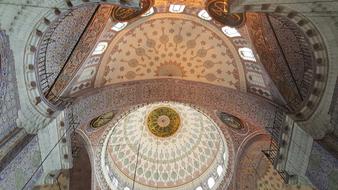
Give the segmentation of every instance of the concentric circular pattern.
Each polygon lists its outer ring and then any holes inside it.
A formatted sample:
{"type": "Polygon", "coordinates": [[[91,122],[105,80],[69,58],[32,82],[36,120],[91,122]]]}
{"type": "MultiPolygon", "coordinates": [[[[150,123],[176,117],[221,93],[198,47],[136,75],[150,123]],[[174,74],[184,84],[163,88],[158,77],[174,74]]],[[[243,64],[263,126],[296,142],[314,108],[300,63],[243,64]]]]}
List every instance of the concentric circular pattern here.
{"type": "Polygon", "coordinates": [[[97,86],[105,86],[122,82],[163,78],[174,78],[207,83],[218,85],[234,89],[246,90],[245,76],[241,60],[235,47],[229,39],[224,35],[220,29],[209,23],[205,22],[201,22],[200,18],[188,15],[162,14],[157,14],[150,17],[138,20],[129,24],[127,28],[121,31],[115,36],[106,52],[99,69],[96,82],[97,86]]]}
{"type": "Polygon", "coordinates": [[[177,112],[174,110],[168,107],[159,107],[161,108],[157,108],[151,112],[150,113],[147,119],[147,125],[149,130],[155,135],[159,137],[168,137],[174,134],[178,129],[180,125],[180,118],[177,112]]]}
{"type": "Polygon", "coordinates": [[[108,186],[112,189],[141,189],[194,189],[200,186],[205,186],[210,181],[210,189],[216,189],[223,179],[228,168],[229,153],[227,145],[223,135],[214,122],[205,115],[192,107],[178,103],[169,102],[167,103],[157,103],[144,106],[130,112],[116,123],[110,123],[112,127],[106,137],[104,143],[101,153],[101,169],[108,186]],[[159,137],[148,130],[148,123],[159,128],[163,127],[174,126],[178,127],[176,133],[165,138],[159,137]]]}

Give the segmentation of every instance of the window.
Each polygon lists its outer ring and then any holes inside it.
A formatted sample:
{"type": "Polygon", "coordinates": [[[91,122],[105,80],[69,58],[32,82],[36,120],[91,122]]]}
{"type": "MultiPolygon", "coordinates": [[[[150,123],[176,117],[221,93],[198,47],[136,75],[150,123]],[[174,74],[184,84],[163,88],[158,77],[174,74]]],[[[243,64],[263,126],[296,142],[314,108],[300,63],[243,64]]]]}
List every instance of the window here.
{"type": "Polygon", "coordinates": [[[209,21],[213,19],[211,18],[206,10],[201,10],[198,14],[199,17],[203,19],[209,21]]]}
{"type": "Polygon", "coordinates": [[[154,14],[154,9],[152,6],[149,10],[142,15],[140,16],[144,17],[149,16],[153,14],[154,14]]]}
{"type": "Polygon", "coordinates": [[[217,173],[220,177],[223,172],[223,168],[220,164],[217,168],[217,173]]]}
{"type": "Polygon", "coordinates": [[[113,184],[116,188],[118,185],[118,180],[114,177],[112,181],[113,184]]]}
{"type": "Polygon", "coordinates": [[[99,55],[103,53],[104,53],[104,52],[107,48],[108,47],[108,43],[106,42],[102,42],[98,43],[98,44],[95,49],[93,53],[93,55],[99,55]]]}
{"type": "Polygon", "coordinates": [[[199,186],[194,190],[202,190],[204,189],[200,186],[199,186]]]}
{"type": "Polygon", "coordinates": [[[171,4],[169,8],[169,11],[173,13],[182,13],[184,11],[185,5],[179,5],[171,4]]]}
{"type": "Polygon", "coordinates": [[[224,26],[222,29],[223,33],[229,37],[239,37],[241,36],[239,32],[234,28],[228,26],[224,26]]]}
{"type": "Polygon", "coordinates": [[[207,183],[209,188],[211,189],[215,184],[215,181],[213,177],[211,177],[209,178],[207,183]]]}
{"type": "Polygon", "coordinates": [[[238,50],[241,57],[241,58],[245,60],[252,61],[256,62],[256,60],[252,50],[249,48],[239,48],[239,50],[238,50]]]}
{"type": "Polygon", "coordinates": [[[115,24],[112,28],[112,30],[117,31],[117,32],[122,30],[123,29],[127,26],[128,22],[119,22],[115,24]]]}

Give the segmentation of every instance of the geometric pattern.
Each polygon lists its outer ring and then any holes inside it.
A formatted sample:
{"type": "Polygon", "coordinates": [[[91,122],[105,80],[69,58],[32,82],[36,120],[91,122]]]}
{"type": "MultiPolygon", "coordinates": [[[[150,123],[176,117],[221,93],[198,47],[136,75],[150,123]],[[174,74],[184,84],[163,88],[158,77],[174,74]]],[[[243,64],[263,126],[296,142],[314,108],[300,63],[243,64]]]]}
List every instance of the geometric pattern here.
{"type": "Polygon", "coordinates": [[[177,131],[180,126],[181,123],[179,114],[174,110],[170,108],[166,107],[159,107],[154,110],[148,115],[147,122],[148,129],[155,135],[159,137],[168,137],[172,135],[177,131]]]}
{"type": "Polygon", "coordinates": [[[196,17],[186,15],[180,16],[165,14],[156,14],[146,20],[142,19],[131,24],[125,29],[116,35],[108,49],[102,61],[96,81],[96,87],[109,85],[122,82],[160,78],[175,78],[214,84],[226,87],[245,91],[245,78],[241,61],[234,46],[226,36],[217,28],[206,22],[201,24],[201,19],[196,17]]]}
{"type": "Polygon", "coordinates": [[[0,30],[0,142],[13,131],[16,127],[16,120],[18,116],[19,103],[18,96],[18,91],[16,83],[14,63],[13,55],[11,49],[10,51],[10,46],[8,37],[5,32],[0,30]]]}
{"type": "Polygon", "coordinates": [[[223,179],[228,167],[228,158],[229,154],[227,144],[221,132],[215,123],[205,115],[199,111],[189,106],[183,104],[171,102],[164,102],[146,105],[138,108],[130,112],[115,123],[109,123],[107,127],[111,128],[105,139],[101,154],[101,169],[103,172],[105,180],[112,189],[164,189],[168,188],[181,189],[195,189],[196,187],[209,185],[210,189],[216,189],[218,185],[223,179]],[[164,106],[174,109],[180,115],[181,123],[180,127],[176,133],[171,136],[162,138],[156,136],[148,129],[147,122],[147,117],[150,112],[159,107],[164,106]]]}

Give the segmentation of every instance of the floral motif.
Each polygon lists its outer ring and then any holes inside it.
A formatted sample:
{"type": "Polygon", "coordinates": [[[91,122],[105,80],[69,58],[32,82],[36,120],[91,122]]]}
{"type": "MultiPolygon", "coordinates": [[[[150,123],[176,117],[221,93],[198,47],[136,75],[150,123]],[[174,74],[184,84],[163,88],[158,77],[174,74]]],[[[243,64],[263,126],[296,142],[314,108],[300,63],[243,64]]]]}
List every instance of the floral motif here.
{"type": "Polygon", "coordinates": [[[157,108],[154,110],[148,115],[147,122],[148,129],[155,135],[159,137],[167,137],[172,135],[177,131],[180,126],[181,122],[180,117],[177,112],[173,109],[168,107],[159,107],[161,108],[157,108]]]}

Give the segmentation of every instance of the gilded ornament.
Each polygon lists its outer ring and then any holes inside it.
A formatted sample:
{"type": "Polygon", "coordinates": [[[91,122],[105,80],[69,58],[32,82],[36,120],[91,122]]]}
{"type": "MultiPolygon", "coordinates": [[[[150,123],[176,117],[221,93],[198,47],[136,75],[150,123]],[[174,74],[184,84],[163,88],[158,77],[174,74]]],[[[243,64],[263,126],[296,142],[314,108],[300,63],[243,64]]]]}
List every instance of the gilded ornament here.
{"type": "Polygon", "coordinates": [[[235,129],[242,129],[244,128],[243,124],[240,119],[232,115],[222,112],[220,114],[219,112],[219,117],[222,122],[228,126],[235,129]]]}
{"type": "Polygon", "coordinates": [[[180,119],[179,115],[174,109],[167,107],[161,107],[159,108],[154,109],[156,110],[151,111],[147,118],[147,124],[148,128],[153,135],[160,137],[167,137],[171,136],[177,131],[180,126],[180,119]]]}
{"type": "Polygon", "coordinates": [[[226,0],[208,0],[206,4],[206,9],[210,16],[217,21],[228,26],[234,27],[238,27],[241,25],[245,22],[245,17],[244,13],[229,13],[229,2],[226,0]]]}
{"type": "Polygon", "coordinates": [[[99,128],[105,125],[110,122],[113,118],[115,114],[113,113],[115,112],[107,112],[107,113],[100,115],[102,116],[97,117],[92,120],[91,119],[90,126],[93,128],[99,128]]]}

